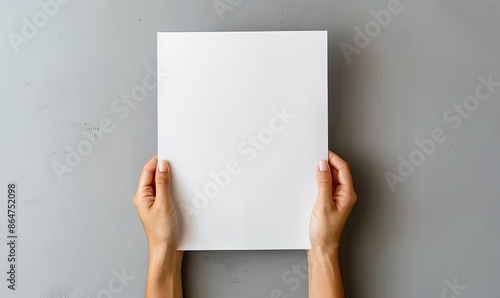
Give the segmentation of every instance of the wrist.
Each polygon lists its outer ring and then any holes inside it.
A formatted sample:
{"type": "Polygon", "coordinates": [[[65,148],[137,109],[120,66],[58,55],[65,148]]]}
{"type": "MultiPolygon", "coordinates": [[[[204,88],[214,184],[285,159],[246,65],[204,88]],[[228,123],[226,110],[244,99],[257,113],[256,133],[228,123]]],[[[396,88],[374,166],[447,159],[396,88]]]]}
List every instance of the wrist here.
{"type": "Polygon", "coordinates": [[[323,272],[327,271],[328,272],[332,271],[339,263],[339,259],[338,246],[337,248],[323,249],[317,249],[319,248],[312,249],[307,252],[309,271],[312,276],[314,273],[323,272]]]}
{"type": "Polygon", "coordinates": [[[154,268],[166,267],[175,268],[180,268],[182,264],[183,255],[183,251],[178,251],[175,249],[170,248],[166,248],[154,247],[155,248],[150,248],[149,253],[149,264],[154,268]]]}
{"type": "Polygon", "coordinates": [[[182,267],[183,251],[169,250],[162,250],[156,249],[154,250],[150,250],[146,290],[146,297],[167,297],[178,298],[182,297],[182,267]]]}
{"type": "Polygon", "coordinates": [[[327,247],[322,247],[312,246],[310,250],[307,251],[307,255],[310,261],[311,260],[323,260],[335,258],[338,258],[340,244],[336,244],[334,245],[330,245],[327,247]]]}
{"type": "Polygon", "coordinates": [[[149,255],[152,256],[173,256],[176,252],[180,252],[181,251],[177,251],[177,244],[169,241],[152,241],[148,238],[148,245],[149,255]]]}

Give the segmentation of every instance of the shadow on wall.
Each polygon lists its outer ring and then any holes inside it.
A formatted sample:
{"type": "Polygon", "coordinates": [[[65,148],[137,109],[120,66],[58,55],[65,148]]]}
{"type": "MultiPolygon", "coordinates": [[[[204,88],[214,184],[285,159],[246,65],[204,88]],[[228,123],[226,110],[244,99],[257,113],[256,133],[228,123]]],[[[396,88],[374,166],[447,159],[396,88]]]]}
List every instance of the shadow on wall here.
{"type": "MultiPolygon", "coordinates": [[[[352,39],[350,33],[335,32],[335,34],[329,32],[329,50],[328,65],[329,77],[328,88],[329,96],[328,100],[329,118],[329,149],[337,153],[349,163],[358,199],[344,230],[340,248],[340,262],[346,297],[366,297],[366,292],[375,290],[366,288],[376,276],[370,273],[366,268],[385,268],[384,261],[392,248],[397,247],[397,243],[394,243],[398,230],[401,225],[401,217],[399,203],[394,200],[388,189],[382,174],[383,169],[377,166],[383,164],[382,160],[377,160],[381,155],[366,146],[360,146],[376,139],[366,135],[373,130],[373,118],[363,117],[364,110],[374,105],[375,98],[357,96],[361,94],[371,94],[373,92],[357,91],[361,88],[371,88],[364,85],[360,79],[360,71],[370,69],[378,70],[380,66],[376,47],[367,47],[361,56],[357,56],[353,63],[347,63],[339,45],[342,41],[352,39]],[[375,238],[377,243],[372,242],[375,238]]],[[[404,264],[403,260],[399,260],[398,264],[404,264]]]]}

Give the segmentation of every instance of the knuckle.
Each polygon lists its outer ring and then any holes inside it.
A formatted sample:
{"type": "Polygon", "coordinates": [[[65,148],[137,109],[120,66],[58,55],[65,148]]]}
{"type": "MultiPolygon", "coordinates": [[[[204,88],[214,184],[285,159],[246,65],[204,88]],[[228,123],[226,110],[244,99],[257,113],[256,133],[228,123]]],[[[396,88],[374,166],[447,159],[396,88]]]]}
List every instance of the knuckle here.
{"type": "Polygon", "coordinates": [[[354,194],[351,196],[351,201],[354,205],[356,203],[358,198],[356,193],[352,193],[354,194]]]}
{"type": "Polygon", "coordinates": [[[156,180],[156,184],[161,186],[165,186],[170,184],[170,177],[169,179],[168,175],[157,175],[156,180]]]}
{"type": "Polygon", "coordinates": [[[322,184],[331,184],[332,182],[332,178],[329,176],[322,176],[321,178],[320,176],[318,181],[322,184]]]}

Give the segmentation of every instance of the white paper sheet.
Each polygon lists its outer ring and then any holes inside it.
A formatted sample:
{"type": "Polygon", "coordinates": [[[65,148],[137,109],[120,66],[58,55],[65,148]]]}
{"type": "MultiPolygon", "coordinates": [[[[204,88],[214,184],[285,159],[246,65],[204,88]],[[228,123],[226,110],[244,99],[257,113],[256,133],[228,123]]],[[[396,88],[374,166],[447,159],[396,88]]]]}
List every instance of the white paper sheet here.
{"type": "Polygon", "coordinates": [[[319,160],[327,158],[328,143],[327,118],[327,31],[282,31],[276,32],[158,32],[158,157],[169,161],[172,171],[172,194],[178,215],[180,228],[179,250],[232,250],[309,249],[309,221],[317,191],[315,170],[319,160]]]}

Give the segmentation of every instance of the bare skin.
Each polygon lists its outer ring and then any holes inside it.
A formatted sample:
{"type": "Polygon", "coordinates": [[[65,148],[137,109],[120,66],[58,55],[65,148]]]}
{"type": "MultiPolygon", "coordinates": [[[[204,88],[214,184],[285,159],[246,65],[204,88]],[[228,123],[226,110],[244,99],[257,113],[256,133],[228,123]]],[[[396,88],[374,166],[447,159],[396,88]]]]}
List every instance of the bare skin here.
{"type": "Polygon", "coordinates": [[[182,298],[182,293],[181,270],[183,251],[177,251],[178,228],[177,223],[177,217],[175,212],[170,194],[170,172],[168,164],[165,160],[158,163],[157,156],[153,156],[143,167],[138,186],[137,191],[133,199],[134,204],[136,208],[144,228],[148,243],[149,253],[149,259],[145,298],[182,298]]]}
{"type": "MultiPolygon", "coordinates": [[[[341,235],[348,217],[357,199],[353,186],[351,174],[347,163],[334,153],[329,150],[329,160],[322,160],[317,167],[317,174],[318,192],[310,222],[310,235],[311,249],[307,252],[309,268],[309,298],[339,298],[344,297],[344,293],[340,271],[338,249],[341,235]]],[[[147,237],[149,252],[149,259],[145,298],[182,298],[182,290],[181,271],[183,252],[177,250],[178,237],[177,218],[170,194],[170,170],[167,161],[159,161],[155,155],[143,166],[136,193],[133,200],[147,237]]]]}
{"type": "Polygon", "coordinates": [[[357,199],[353,186],[351,174],[347,163],[334,153],[329,150],[329,161],[325,160],[321,161],[316,170],[317,174],[318,192],[310,223],[310,236],[311,248],[307,253],[308,257],[309,275],[309,298],[344,298],[344,293],[339,263],[338,251],[341,235],[350,213],[357,199]]]}

